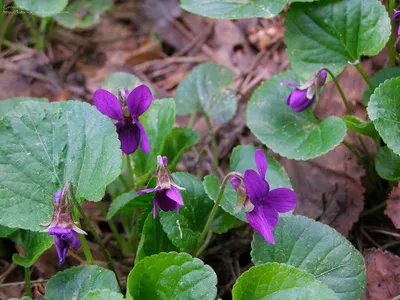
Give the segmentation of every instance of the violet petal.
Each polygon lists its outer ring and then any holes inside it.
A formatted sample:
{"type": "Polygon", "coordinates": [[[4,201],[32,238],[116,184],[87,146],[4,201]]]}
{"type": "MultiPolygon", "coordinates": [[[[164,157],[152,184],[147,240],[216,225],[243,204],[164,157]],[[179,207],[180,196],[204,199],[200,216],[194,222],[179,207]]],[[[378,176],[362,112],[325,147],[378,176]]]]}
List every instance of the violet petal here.
{"type": "Polygon", "coordinates": [[[60,204],[62,194],[62,190],[58,190],[57,192],[56,190],[55,197],[55,201],[57,205],[60,204]]]}
{"type": "Polygon", "coordinates": [[[179,204],[170,198],[166,195],[167,190],[163,190],[159,192],[157,192],[157,201],[158,207],[164,211],[172,211],[176,210],[177,206],[179,206],[179,204]]]}
{"type": "Polygon", "coordinates": [[[157,190],[157,188],[151,188],[147,189],[144,189],[137,192],[138,195],[143,195],[141,194],[149,193],[153,192],[157,190]]]}
{"type": "Polygon", "coordinates": [[[238,177],[234,176],[233,176],[230,178],[230,182],[236,192],[237,192],[237,190],[239,187],[241,183],[241,181],[238,177]]]}
{"type": "Polygon", "coordinates": [[[301,85],[294,83],[285,81],[281,81],[280,83],[281,85],[285,85],[293,87],[298,87],[301,85]]]}
{"type": "Polygon", "coordinates": [[[258,149],[257,151],[256,149],[254,156],[257,168],[259,173],[263,179],[265,179],[268,163],[264,152],[260,149],[258,149]]]}
{"type": "Polygon", "coordinates": [[[271,244],[275,244],[275,240],[273,234],[273,225],[269,224],[267,219],[264,215],[263,210],[259,207],[255,207],[254,210],[246,214],[249,225],[258,233],[263,236],[266,241],[271,244]]]}
{"type": "Polygon", "coordinates": [[[143,114],[150,106],[152,102],[152,94],[149,88],[145,85],[140,85],[131,91],[129,95],[128,94],[127,103],[128,109],[132,117],[136,117],[136,118],[143,114]]]}
{"type": "Polygon", "coordinates": [[[74,251],[76,251],[81,247],[81,243],[77,235],[73,230],[71,233],[67,234],[65,240],[71,247],[74,251]]]}
{"type": "Polygon", "coordinates": [[[124,153],[128,155],[136,151],[138,147],[140,140],[140,131],[139,127],[135,124],[130,123],[124,120],[125,121],[121,121],[116,124],[117,130],[121,144],[121,149],[124,153]]]}
{"type": "Polygon", "coordinates": [[[135,120],[135,122],[138,127],[140,131],[141,141],[141,151],[145,153],[149,153],[150,151],[150,145],[148,137],[146,132],[142,124],[137,120],[135,120]]]}
{"type": "Polygon", "coordinates": [[[283,213],[288,212],[294,209],[296,205],[297,201],[297,197],[295,193],[291,190],[286,188],[276,188],[278,189],[271,190],[268,194],[268,196],[264,199],[263,199],[262,203],[266,203],[270,206],[274,208],[277,212],[283,213]]]}
{"type": "Polygon", "coordinates": [[[102,89],[97,89],[99,90],[96,90],[93,96],[94,100],[94,103],[97,109],[103,114],[114,120],[119,120],[123,118],[123,114],[122,107],[116,96],[113,95],[113,94],[106,90],[102,89]]]}
{"type": "Polygon", "coordinates": [[[397,18],[400,14],[400,11],[395,11],[392,16],[393,19],[397,18]]]}
{"type": "Polygon", "coordinates": [[[179,190],[179,189],[174,186],[173,187],[172,184],[170,189],[166,191],[166,196],[179,205],[182,206],[184,205],[184,202],[179,190]]]}
{"type": "Polygon", "coordinates": [[[247,169],[244,174],[244,183],[246,190],[247,195],[250,199],[253,204],[254,205],[258,205],[259,202],[263,199],[267,197],[269,190],[269,186],[268,182],[259,175],[256,171],[249,169],[247,169]]]}

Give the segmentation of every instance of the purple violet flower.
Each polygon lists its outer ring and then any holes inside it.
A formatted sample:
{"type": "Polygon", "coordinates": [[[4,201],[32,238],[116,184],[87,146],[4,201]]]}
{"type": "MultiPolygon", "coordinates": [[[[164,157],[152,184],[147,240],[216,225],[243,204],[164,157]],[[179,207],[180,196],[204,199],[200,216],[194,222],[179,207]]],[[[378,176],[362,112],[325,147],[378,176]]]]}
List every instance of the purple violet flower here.
{"type": "Polygon", "coordinates": [[[327,76],[327,72],[323,69],[322,69],[315,73],[314,77],[307,82],[301,86],[299,84],[283,81],[280,83],[297,88],[293,91],[292,91],[287,100],[287,105],[291,107],[295,112],[301,112],[305,110],[310,106],[311,106],[315,99],[316,93],[317,88],[322,87],[325,83],[327,76]]]}
{"type": "Polygon", "coordinates": [[[52,202],[54,208],[52,218],[50,222],[46,224],[42,224],[40,225],[49,227],[43,232],[47,232],[53,236],[54,241],[59,260],[59,263],[63,263],[65,261],[69,247],[76,251],[80,248],[81,244],[77,234],[87,234],[86,232],[76,226],[73,220],[69,203],[65,203],[66,193],[69,188],[69,185],[66,185],[66,189],[60,190],[55,193],[55,202],[52,202]]]}
{"type": "Polygon", "coordinates": [[[96,108],[103,114],[116,121],[116,128],[121,144],[121,150],[128,155],[135,152],[141,141],[141,151],[147,154],[150,150],[150,146],[147,134],[143,126],[138,119],[150,106],[152,102],[152,94],[149,88],[145,85],[141,85],[133,89],[129,94],[127,89],[120,89],[119,94],[120,102],[117,97],[108,91],[103,89],[96,90],[93,96],[96,108]]]}
{"type": "Polygon", "coordinates": [[[171,174],[167,168],[167,157],[158,155],[157,158],[157,184],[155,188],[145,189],[138,192],[139,195],[156,191],[153,201],[153,218],[156,218],[157,214],[157,206],[164,211],[176,211],[176,213],[179,213],[179,208],[184,205],[183,199],[181,195],[179,190],[183,190],[185,189],[174,183],[173,179],[171,174]]]}
{"type": "MultiPolygon", "coordinates": [[[[397,19],[400,14],[400,11],[395,11],[393,15],[392,16],[393,19],[397,19]]],[[[397,35],[400,35],[400,25],[398,26],[397,35]]]]}
{"type": "Polygon", "coordinates": [[[279,218],[279,213],[289,212],[295,208],[297,201],[297,196],[293,191],[287,188],[279,188],[271,190],[268,183],[265,179],[267,168],[267,160],[263,151],[259,149],[256,150],[254,155],[258,173],[251,169],[247,169],[244,174],[244,183],[237,177],[232,177],[230,181],[235,190],[239,193],[240,190],[245,191],[244,207],[249,225],[257,232],[262,235],[267,242],[271,244],[275,244],[275,240],[273,234],[273,228],[278,224],[279,218]]]}

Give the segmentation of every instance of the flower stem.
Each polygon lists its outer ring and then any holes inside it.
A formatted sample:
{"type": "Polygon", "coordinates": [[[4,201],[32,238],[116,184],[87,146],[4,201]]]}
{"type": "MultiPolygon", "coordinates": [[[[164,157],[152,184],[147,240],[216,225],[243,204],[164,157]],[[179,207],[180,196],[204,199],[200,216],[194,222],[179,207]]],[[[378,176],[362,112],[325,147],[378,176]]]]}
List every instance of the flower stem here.
{"type": "Polygon", "coordinates": [[[89,228],[92,234],[99,246],[100,250],[103,254],[107,261],[108,268],[113,271],[116,275],[117,281],[119,286],[121,287],[121,285],[119,281],[118,274],[117,274],[110,254],[106,248],[105,247],[100,237],[89,218],[87,217],[83,210],[81,206],[77,201],[74,194],[71,188],[70,193],[72,201],[77,209],[79,213],[89,228]]]}
{"type": "Polygon", "coordinates": [[[211,239],[213,234],[212,230],[210,230],[207,235],[204,242],[196,252],[195,256],[198,257],[199,257],[199,256],[207,247],[211,239]]]}
{"type": "Polygon", "coordinates": [[[356,149],[355,151],[355,149],[350,143],[345,140],[342,141],[342,142],[356,157],[360,164],[361,162],[362,164],[362,160],[360,155],[356,149]]]}
{"type": "Polygon", "coordinates": [[[127,163],[128,172],[130,177],[130,181],[131,181],[129,185],[130,188],[131,186],[131,189],[134,185],[134,182],[135,180],[133,171],[131,161],[130,155],[126,155],[127,163]]]}
{"type": "Polygon", "coordinates": [[[375,89],[375,87],[371,80],[360,63],[356,63],[358,64],[354,64],[355,67],[359,72],[362,76],[369,87],[372,93],[375,89]]]}
{"type": "Polygon", "coordinates": [[[192,128],[194,124],[197,114],[197,111],[195,111],[191,113],[188,121],[188,125],[186,125],[190,128],[192,128]]]}
{"type": "MultiPolygon", "coordinates": [[[[125,245],[124,247],[125,242],[123,238],[121,237],[119,233],[116,225],[112,219],[111,219],[107,221],[107,222],[110,228],[122,253],[124,253],[125,245]]],[[[98,207],[103,216],[106,218],[107,215],[106,210],[103,203],[99,201],[97,204],[98,207]]]]}
{"type": "Polygon", "coordinates": [[[212,146],[213,162],[213,170],[216,176],[217,175],[218,177],[218,150],[216,140],[213,129],[210,119],[208,115],[204,115],[207,127],[208,127],[209,132],[212,146]]]}
{"type": "Polygon", "coordinates": [[[93,256],[90,249],[85,236],[80,234],[78,234],[78,237],[80,241],[82,246],[82,250],[85,256],[87,264],[90,265],[94,265],[94,261],[93,256]]]}
{"type": "Polygon", "coordinates": [[[329,69],[325,68],[324,69],[330,76],[334,82],[336,87],[339,92],[346,109],[348,114],[351,115],[352,115],[352,112],[346,97],[336,77],[329,69]]]}
{"type": "Polygon", "coordinates": [[[30,273],[30,269],[29,267],[25,267],[24,269],[25,273],[25,286],[26,296],[31,297],[32,297],[31,286],[30,273]]]}
{"type": "Polygon", "coordinates": [[[37,46],[38,50],[44,50],[46,42],[46,28],[50,20],[50,19],[48,16],[47,18],[43,18],[41,21],[39,35],[38,44],[37,46]]]}
{"type": "Polygon", "coordinates": [[[397,55],[397,52],[395,47],[396,35],[395,24],[395,20],[391,17],[394,12],[395,8],[395,0],[390,0],[386,1],[386,7],[388,12],[391,19],[391,33],[390,38],[387,45],[388,45],[389,53],[389,66],[395,67],[394,66],[396,65],[396,61],[395,59],[397,55]]]}
{"type": "Polygon", "coordinates": [[[207,221],[204,227],[201,235],[196,248],[197,249],[195,253],[198,253],[202,247],[203,241],[209,232],[211,226],[224,194],[226,186],[232,176],[236,176],[241,178],[243,176],[239,173],[235,172],[230,172],[224,178],[220,189],[213,207],[211,211],[207,221]]]}

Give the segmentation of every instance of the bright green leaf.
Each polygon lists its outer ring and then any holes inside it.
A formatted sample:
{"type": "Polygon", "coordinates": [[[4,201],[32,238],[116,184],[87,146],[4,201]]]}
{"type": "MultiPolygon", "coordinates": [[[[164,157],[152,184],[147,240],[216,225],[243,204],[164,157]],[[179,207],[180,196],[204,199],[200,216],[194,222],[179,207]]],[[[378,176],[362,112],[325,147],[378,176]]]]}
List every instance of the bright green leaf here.
{"type": "Polygon", "coordinates": [[[171,299],[178,300],[199,300],[215,299],[217,292],[216,283],[217,285],[217,278],[212,268],[205,264],[199,258],[192,258],[188,253],[181,253],[172,252],[168,253],[162,253],[145,258],[137,264],[129,274],[127,282],[127,294],[131,296],[133,300],[140,300],[144,299],[161,300],[171,299]]]}
{"type": "Polygon", "coordinates": [[[112,8],[113,2],[112,0],[98,0],[94,1],[90,0],[73,0],[66,8],[62,13],[58,14],[54,17],[58,23],[64,27],[71,29],[80,28],[88,28],[92,27],[100,22],[100,16],[103,12],[112,8]]]}
{"type": "Polygon", "coordinates": [[[32,266],[42,253],[53,245],[53,240],[52,236],[47,233],[39,232],[35,232],[27,230],[18,230],[9,236],[9,238],[19,245],[24,250],[24,256],[22,257],[15,253],[12,258],[13,262],[26,268],[32,266]]]}
{"type": "Polygon", "coordinates": [[[121,212],[122,211],[128,211],[132,210],[136,208],[146,208],[149,202],[148,199],[150,198],[145,195],[138,196],[136,192],[137,191],[132,191],[119,195],[118,197],[113,200],[108,211],[106,219],[109,220],[115,215],[121,212]]]}
{"type": "Polygon", "coordinates": [[[174,98],[177,104],[177,114],[182,115],[186,115],[196,111],[208,116],[214,121],[218,123],[225,123],[231,119],[235,114],[237,105],[235,93],[229,89],[233,81],[234,73],[225,67],[213,64],[201,64],[194,68],[182,81],[179,85],[174,98]]]}
{"type": "Polygon", "coordinates": [[[129,92],[142,83],[138,77],[129,73],[121,72],[115,72],[107,76],[107,77],[104,81],[102,87],[103,88],[108,90],[116,96],[118,96],[118,90],[119,88],[123,88],[128,89],[129,92]]]}
{"type": "Polygon", "coordinates": [[[367,110],[369,116],[383,140],[391,150],[397,154],[400,154],[400,84],[400,76],[386,81],[376,88],[370,99],[367,110]]]}
{"type": "Polygon", "coordinates": [[[43,103],[27,101],[20,104],[24,110],[8,114],[0,120],[0,193],[0,224],[8,227],[27,229],[39,231],[44,229],[38,224],[50,221],[52,210],[51,202],[54,198],[54,193],[62,188],[67,181],[71,181],[77,198],[98,201],[103,197],[106,186],[120,174],[121,156],[120,145],[113,123],[94,108],[86,103],[75,101],[52,103],[43,103]]]}
{"type": "Polygon", "coordinates": [[[391,34],[390,18],[383,5],[377,0],[364,1],[366,0],[338,1],[329,0],[312,3],[296,3],[290,6],[286,16],[285,41],[290,62],[293,69],[302,79],[307,80],[321,67],[326,67],[336,74],[340,73],[349,62],[353,63],[358,61],[361,56],[372,56],[378,54],[386,44],[391,34]]]}
{"type": "Polygon", "coordinates": [[[122,300],[124,299],[123,295],[114,291],[112,291],[108,289],[95,289],[97,290],[92,290],[88,292],[84,298],[84,300],[122,300]]]}
{"type": "Polygon", "coordinates": [[[22,102],[29,101],[48,102],[49,101],[45,98],[40,98],[22,97],[15,97],[17,98],[12,98],[0,101],[0,118],[7,114],[9,112],[16,110],[20,103],[22,102]]]}
{"type": "Polygon", "coordinates": [[[175,169],[178,162],[184,151],[194,145],[199,141],[199,136],[197,132],[190,128],[184,127],[178,127],[172,129],[166,138],[163,146],[161,152],[162,156],[167,156],[168,160],[168,167],[171,171],[175,169]]]}
{"type": "Polygon", "coordinates": [[[344,138],[346,134],[346,125],[344,121],[337,117],[331,116],[321,122],[315,119],[310,110],[298,113],[293,111],[286,103],[287,98],[291,92],[293,88],[280,84],[282,80],[297,82],[299,81],[292,71],[286,71],[271,78],[256,89],[251,98],[247,108],[247,124],[250,129],[261,141],[275,152],[290,159],[305,160],[321,156],[337,146],[344,138]]]}
{"type": "Polygon", "coordinates": [[[376,170],[380,177],[387,180],[392,181],[400,181],[400,156],[396,154],[389,148],[385,146],[380,148],[377,153],[375,160],[375,166],[376,170]]]}
{"type": "Polygon", "coordinates": [[[119,289],[115,275],[112,271],[96,266],[83,265],[74,267],[58,273],[47,282],[45,291],[46,299],[70,300],[72,299],[81,300],[85,299],[85,297],[90,291],[98,289],[107,289],[115,292],[119,292],[119,289]]]}
{"type": "Polygon", "coordinates": [[[311,300],[315,299],[334,300],[338,299],[333,292],[328,287],[317,280],[310,274],[288,265],[275,263],[269,263],[267,264],[253,267],[241,275],[236,282],[232,289],[233,300],[252,300],[256,299],[271,300],[311,300]]]}
{"type": "Polygon", "coordinates": [[[14,0],[15,4],[21,8],[37,16],[41,17],[45,17],[54,16],[62,12],[67,5],[69,0],[14,0]]]}
{"type": "Polygon", "coordinates": [[[378,132],[376,130],[372,122],[368,122],[360,119],[358,117],[354,116],[346,115],[348,116],[344,116],[341,118],[345,121],[347,128],[357,133],[363,134],[372,137],[375,141],[379,141],[380,137],[378,132]]]}
{"type": "MultiPolygon", "coordinates": [[[[380,70],[372,76],[370,78],[374,86],[377,87],[386,80],[389,79],[400,76],[400,68],[398,67],[387,67],[380,70]]],[[[367,106],[369,101],[372,94],[371,90],[368,85],[365,88],[364,93],[362,99],[362,103],[366,106],[367,106]]]]}
{"type": "Polygon", "coordinates": [[[275,245],[268,244],[259,234],[255,233],[252,244],[252,250],[251,254],[253,263],[257,265],[274,262],[288,264],[314,275],[316,279],[325,284],[334,291],[339,299],[344,300],[361,299],[364,292],[366,282],[366,277],[363,257],[347,239],[330,227],[314,220],[301,216],[288,215],[280,218],[278,226],[274,228],[275,245]]]}

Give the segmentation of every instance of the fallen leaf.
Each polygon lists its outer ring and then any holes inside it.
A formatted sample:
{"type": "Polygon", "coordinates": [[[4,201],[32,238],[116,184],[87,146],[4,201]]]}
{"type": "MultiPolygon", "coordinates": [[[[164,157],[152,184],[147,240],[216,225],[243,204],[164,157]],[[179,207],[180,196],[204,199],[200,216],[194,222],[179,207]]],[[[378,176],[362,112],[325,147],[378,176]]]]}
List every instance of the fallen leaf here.
{"type": "Polygon", "coordinates": [[[398,186],[393,188],[391,192],[387,201],[387,207],[385,211],[384,212],[392,221],[396,228],[400,229],[400,184],[399,182],[398,186]]]}
{"type": "Polygon", "coordinates": [[[397,256],[389,252],[380,250],[380,249],[371,248],[364,251],[364,255],[367,275],[367,283],[366,292],[363,299],[366,300],[390,300],[400,294],[400,257],[397,256]]]}

